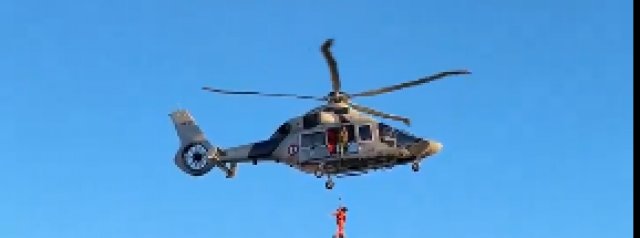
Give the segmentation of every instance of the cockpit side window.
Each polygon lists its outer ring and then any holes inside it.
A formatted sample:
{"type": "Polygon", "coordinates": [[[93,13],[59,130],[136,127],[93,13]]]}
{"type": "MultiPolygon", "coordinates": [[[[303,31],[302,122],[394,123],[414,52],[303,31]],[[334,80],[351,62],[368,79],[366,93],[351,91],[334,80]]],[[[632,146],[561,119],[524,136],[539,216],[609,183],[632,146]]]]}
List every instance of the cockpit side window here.
{"type": "Polygon", "coordinates": [[[361,125],[358,127],[359,137],[361,141],[368,141],[372,140],[372,133],[370,125],[361,125]]]}
{"type": "Polygon", "coordinates": [[[387,138],[396,140],[399,145],[404,145],[411,144],[417,142],[419,142],[421,139],[405,131],[400,130],[392,127],[383,123],[379,123],[379,130],[380,138],[387,138]]]}

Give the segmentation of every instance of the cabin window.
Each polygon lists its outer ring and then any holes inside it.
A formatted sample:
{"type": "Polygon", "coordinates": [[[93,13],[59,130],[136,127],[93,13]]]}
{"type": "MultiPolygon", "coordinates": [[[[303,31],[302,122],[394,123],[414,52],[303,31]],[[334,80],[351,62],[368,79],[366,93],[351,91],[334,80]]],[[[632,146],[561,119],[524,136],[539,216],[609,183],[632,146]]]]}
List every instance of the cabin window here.
{"type": "Polygon", "coordinates": [[[320,146],[325,145],[325,133],[323,132],[314,132],[316,133],[302,134],[301,139],[301,147],[309,147],[320,146]]]}
{"type": "Polygon", "coordinates": [[[301,147],[310,147],[313,143],[313,134],[302,134],[301,137],[301,147]]]}
{"type": "Polygon", "coordinates": [[[372,133],[370,125],[360,125],[358,129],[360,141],[368,141],[372,140],[372,133]]]}
{"type": "Polygon", "coordinates": [[[347,129],[348,133],[348,137],[349,137],[348,141],[351,142],[355,142],[355,126],[353,125],[345,125],[347,129]]]}
{"type": "Polygon", "coordinates": [[[312,134],[313,138],[312,142],[313,142],[312,146],[321,146],[326,144],[325,141],[325,133],[323,132],[316,132],[312,134]]]}

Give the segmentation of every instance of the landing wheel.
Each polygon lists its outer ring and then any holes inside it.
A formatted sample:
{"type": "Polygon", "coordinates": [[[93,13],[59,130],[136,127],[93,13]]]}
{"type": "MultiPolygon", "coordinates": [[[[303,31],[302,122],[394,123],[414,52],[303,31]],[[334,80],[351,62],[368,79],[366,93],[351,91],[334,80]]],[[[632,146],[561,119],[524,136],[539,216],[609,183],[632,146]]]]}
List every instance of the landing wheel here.
{"type": "Polygon", "coordinates": [[[232,167],[231,169],[227,171],[226,176],[226,178],[231,178],[235,177],[236,172],[235,171],[235,167],[232,167]]]}
{"type": "Polygon", "coordinates": [[[325,166],[324,164],[319,164],[317,168],[315,169],[314,174],[317,178],[320,178],[324,176],[325,166]]]}
{"type": "Polygon", "coordinates": [[[333,181],[330,179],[326,181],[325,186],[326,189],[331,190],[334,186],[335,185],[333,181]]]}
{"type": "Polygon", "coordinates": [[[414,162],[412,165],[412,169],[414,172],[418,172],[420,169],[420,164],[418,162],[414,162]]]}

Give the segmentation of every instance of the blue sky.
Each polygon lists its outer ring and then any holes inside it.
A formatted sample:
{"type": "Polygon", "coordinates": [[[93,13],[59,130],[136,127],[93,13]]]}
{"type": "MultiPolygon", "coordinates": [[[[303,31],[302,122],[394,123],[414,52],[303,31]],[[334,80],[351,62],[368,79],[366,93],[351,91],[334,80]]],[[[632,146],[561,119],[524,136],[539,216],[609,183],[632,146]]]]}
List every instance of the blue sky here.
{"type": "Polygon", "coordinates": [[[341,196],[350,209],[347,227],[348,237],[631,237],[633,204],[632,89],[632,1],[361,1],[266,1],[259,3],[200,1],[21,1],[0,1],[0,101],[4,112],[0,122],[0,236],[5,237],[296,237],[330,237],[336,225],[330,215],[341,196]],[[213,143],[225,147],[260,140],[270,135],[280,123],[317,105],[313,102],[289,99],[211,95],[199,89],[205,85],[230,89],[324,95],[330,90],[329,75],[318,46],[327,38],[336,38],[333,51],[339,62],[344,91],[355,92],[414,79],[443,70],[465,68],[475,74],[447,79],[428,85],[356,101],[361,104],[414,119],[412,127],[391,124],[445,144],[442,153],[425,162],[417,175],[408,166],[360,177],[337,180],[334,191],[325,191],[322,180],[277,164],[241,165],[236,178],[228,181],[217,170],[205,177],[194,178],[181,173],[171,161],[179,143],[167,114],[178,107],[189,108],[213,143]]]}

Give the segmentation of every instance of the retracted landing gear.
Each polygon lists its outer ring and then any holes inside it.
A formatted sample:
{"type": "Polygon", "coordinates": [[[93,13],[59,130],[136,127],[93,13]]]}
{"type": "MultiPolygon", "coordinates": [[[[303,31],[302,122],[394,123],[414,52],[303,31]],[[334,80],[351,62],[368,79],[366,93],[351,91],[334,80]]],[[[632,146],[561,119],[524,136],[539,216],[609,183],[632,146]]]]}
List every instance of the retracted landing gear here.
{"type": "Polygon", "coordinates": [[[413,171],[414,172],[418,172],[420,169],[420,163],[416,161],[417,162],[413,162],[411,167],[413,171]]]}

